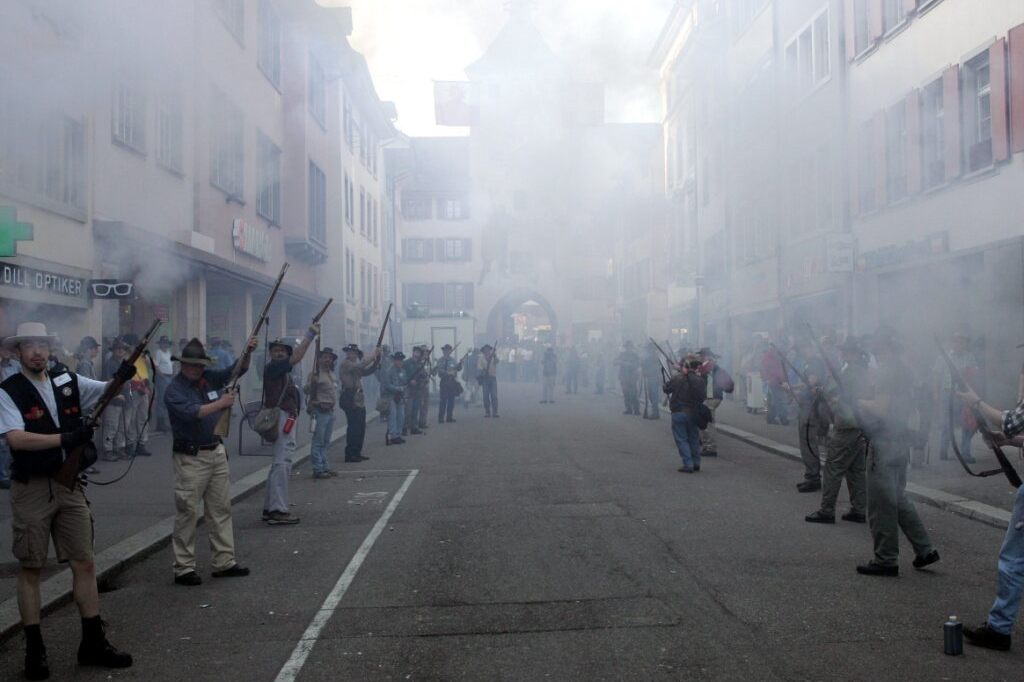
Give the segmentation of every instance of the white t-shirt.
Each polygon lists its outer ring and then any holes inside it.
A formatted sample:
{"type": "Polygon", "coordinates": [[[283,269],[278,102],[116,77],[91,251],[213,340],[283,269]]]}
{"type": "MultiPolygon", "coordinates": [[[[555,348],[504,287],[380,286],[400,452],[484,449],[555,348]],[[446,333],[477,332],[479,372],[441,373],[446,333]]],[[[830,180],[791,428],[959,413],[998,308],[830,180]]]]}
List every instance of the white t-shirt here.
{"type": "MultiPolygon", "coordinates": [[[[0,389],[0,434],[5,434],[11,431],[20,430],[26,430],[23,416],[11,397],[5,390],[0,389]]],[[[106,382],[98,381],[77,375],[80,398],[80,405],[83,415],[92,409],[98,401],[106,387],[106,382]]],[[[55,423],[60,426],[59,415],[51,381],[48,377],[40,382],[35,381],[26,375],[39,393],[55,423]]]]}
{"type": "Polygon", "coordinates": [[[171,354],[169,350],[158,349],[153,355],[155,364],[160,373],[166,375],[170,375],[174,373],[171,357],[171,354]]]}

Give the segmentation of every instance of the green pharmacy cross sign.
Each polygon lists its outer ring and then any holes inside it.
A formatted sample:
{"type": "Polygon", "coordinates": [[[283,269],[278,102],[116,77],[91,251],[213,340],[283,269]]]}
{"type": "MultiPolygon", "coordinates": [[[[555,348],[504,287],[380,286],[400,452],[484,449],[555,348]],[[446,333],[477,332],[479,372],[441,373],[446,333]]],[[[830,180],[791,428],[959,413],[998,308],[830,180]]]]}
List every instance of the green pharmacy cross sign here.
{"type": "Polygon", "coordinates": [[[0,207],[0,257],[11,257],[17,255],[17,241],[33,241],[33,224],[18,222],[16,218],[16,209],[12,207],[0,207]]]}

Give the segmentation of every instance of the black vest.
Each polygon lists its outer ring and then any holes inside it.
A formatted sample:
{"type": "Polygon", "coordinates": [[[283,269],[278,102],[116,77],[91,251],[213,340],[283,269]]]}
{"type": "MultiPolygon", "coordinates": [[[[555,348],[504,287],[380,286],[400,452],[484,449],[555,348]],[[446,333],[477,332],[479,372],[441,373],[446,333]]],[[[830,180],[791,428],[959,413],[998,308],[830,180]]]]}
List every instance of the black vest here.
{"type": "MultiPolygon", "coordinates": [[[[71,379],[61,386],[54,385],[54,379],[64,375],[50,376],[61,425],[59,429],[37,389],[23,373],[19,372],[0,383],[0,388],[7,392],[20,412],[25,424],[25,431],[30,433],[53,434],[74,430],[82,425],[83,417],[81,413],[79,388],[76,374],[65,372],[71,379]]],[[[64,450],[59,446],[51,449],[26,451],[11,449],[12,460],[11,471],[12,478],[24,482],[31,477],[49,477],[57,472],[64,460],[64,450]]]]}

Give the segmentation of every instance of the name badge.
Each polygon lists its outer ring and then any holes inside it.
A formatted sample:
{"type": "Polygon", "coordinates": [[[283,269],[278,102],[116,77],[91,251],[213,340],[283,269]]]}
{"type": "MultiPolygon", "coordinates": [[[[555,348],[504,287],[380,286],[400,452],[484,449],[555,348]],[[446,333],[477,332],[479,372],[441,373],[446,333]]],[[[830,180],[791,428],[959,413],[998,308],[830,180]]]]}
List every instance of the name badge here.
{"type": "Polygon", "coordinates": [[[53,379],[53,384],[58,387],[62,386],[67,383],[71,381],[71,376],[67,373],[63,373],[53,379]]]}
{"type": "Polygon", "coordinates": [[[207,398],[212,401],[218,399],[218,392],[215,390],[207,393],[207,398]]]}

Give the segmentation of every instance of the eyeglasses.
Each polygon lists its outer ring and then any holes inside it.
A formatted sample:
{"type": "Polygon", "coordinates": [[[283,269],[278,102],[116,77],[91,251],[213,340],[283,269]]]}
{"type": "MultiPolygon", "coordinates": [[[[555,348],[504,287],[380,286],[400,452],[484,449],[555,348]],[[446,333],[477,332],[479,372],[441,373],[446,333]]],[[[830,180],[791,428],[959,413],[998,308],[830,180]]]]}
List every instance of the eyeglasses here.
{"type": "Polygon", "coordinates": [[[93,295],[99,297],[104,297],[112,295],[123,297],[131,296],[133,289],[133,283],[129,282],[115,283],[115,284],[95,282],[91,284],[93,295]]]}

